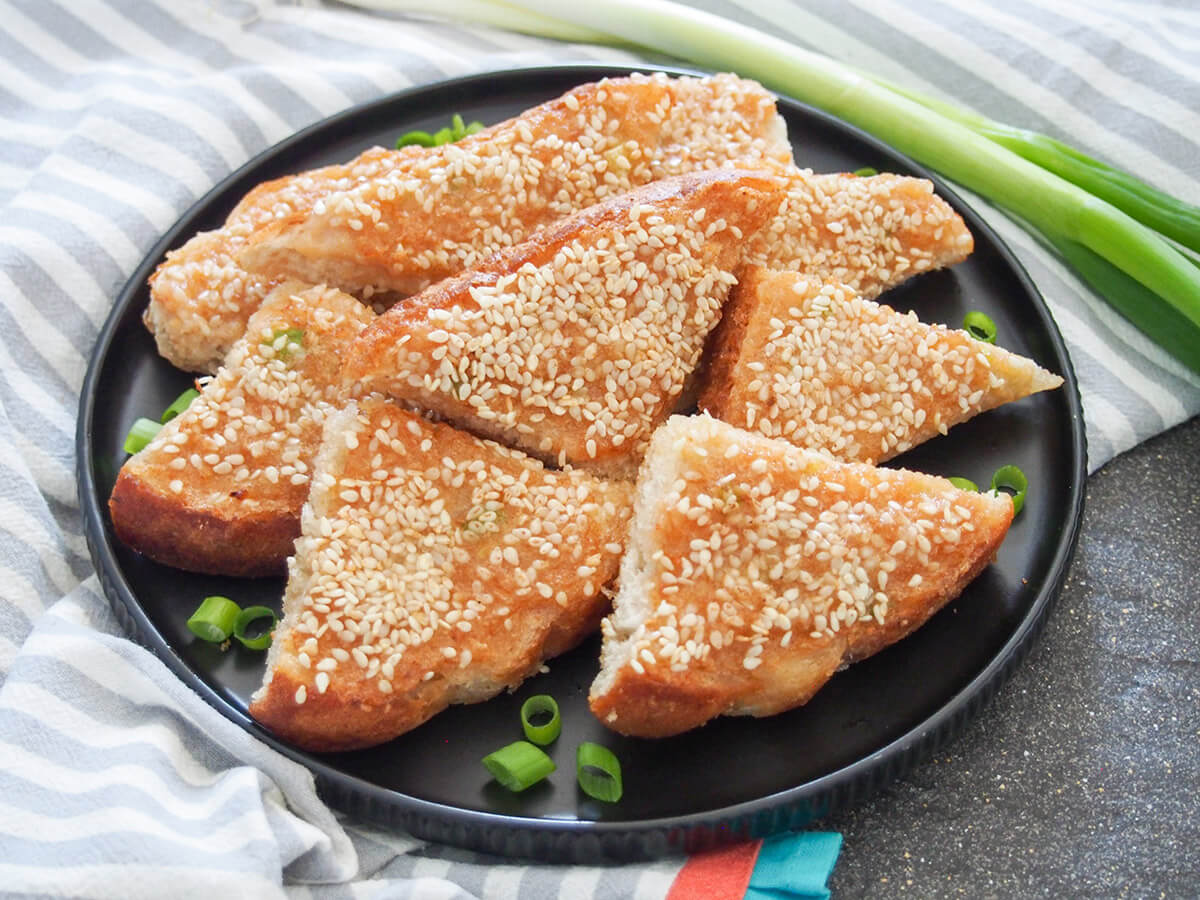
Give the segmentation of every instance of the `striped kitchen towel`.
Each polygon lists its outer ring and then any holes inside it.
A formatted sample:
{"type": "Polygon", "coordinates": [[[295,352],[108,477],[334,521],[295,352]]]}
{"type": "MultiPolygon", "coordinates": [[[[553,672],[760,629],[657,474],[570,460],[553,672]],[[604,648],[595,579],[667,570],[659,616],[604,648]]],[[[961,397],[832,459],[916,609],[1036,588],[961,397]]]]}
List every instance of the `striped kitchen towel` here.
{"type": "MultiPolygon", "coordinates": [[[[335,815],[318,800],[310,773],[256,741],[199,700],[123,633],[99,591],[83,537],[74,485],[74,424],[81,382],[95,337],[120,287],[164,230],[224,175],[273,143],[326,115],[401,88],[477,71],[565,61],[637,62],[629,53],[527,38],[496,30],[381,16],[335,3],[217,0],[0,0],[0,532],[0,894],[114,896],[661,897],[699,883],[712,859],[594,868],[527,866],[430,845],[335,815]]],[[[1200,12],[1164,4],[1029,2],[980,3],[705,0],[702,6],[768,28],[889,77],[1010,121],[1061,135],[1193,202],[1200,201],[1200,113],[1196,106],[1200,12]]],[[[1142,339],[1011,221],[980,203],[978,208],[1014,248],[1045,295],[1067,339],[1081,382],[1092,470],[1116,453],[1200,411],[1200,383],[1142,339]]],[[[797,843],[743,848],[715,871],[747,874],[747,895],[799,896],[797,843]]],[[[838,849],[828,840],[816,853],[826,868],[838,849]]]]}

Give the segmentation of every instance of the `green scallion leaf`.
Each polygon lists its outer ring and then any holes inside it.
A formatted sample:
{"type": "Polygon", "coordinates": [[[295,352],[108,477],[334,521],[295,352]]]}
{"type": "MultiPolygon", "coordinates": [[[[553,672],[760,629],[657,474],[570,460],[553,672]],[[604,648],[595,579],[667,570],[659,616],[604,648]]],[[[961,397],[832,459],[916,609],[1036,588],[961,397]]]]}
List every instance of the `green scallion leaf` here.
{"type": "Polygon", "coordinates": [[[974,492],[978,492],[978,486],[970,480],[963,477],[956,476],[947,478],[949,482],[961,490],[974,492]]]}
{"type": "Polygon", "coordinates": [[[451,127],[452,140],[456,141],[466,135],[466,126],[462,117],[459,113],[453,113],[451,121],[451,127]]]}
{"type": "Polygon", "coordinates": [[[147,446],[162,428],[162,423],[141,417],[135,420],[128,433],[123,446],[124,451],[128,454],[135,454],[147,446]]]}
{"type": "Polygon", "coordinates": [[[867,177],[877,175],[879,174],[875,168],[871,167],[863,167],[854,171],[853,174],[860,177],[867,177]]]}
{"type": "Polygon", "coordinates": [[[558,738],[561,732],[562,723],[558,705],[552,696],[542,694],[529,697],[521,707],[521,721],[526,738],[532,743],[545,746],[558,738]],[[539,723],[539,719],[545,720],[539,723]]]}
{"type": "Polygon", "coordinates": [[[1014,465],[1005,465],[996,471],[991,482],[991,491],[996,492],[1003,490],[1012,492],[1012,499],[1014,510],[1014,516],[1022,511],[1028,488],[1028,481],[1021,469],[1014,465]]]}
{"type": "Polygon", "coordinates": [[[449,127],[443,127],[433,134],[434,145],[439,146],[453,142],[454,138],[452,129],[449,127]]]}
{"type": "Polygon", "coordinates": [[[221,596],[209,596],[203,601],[187,622],[187,626],[192,633],[203,640],[214,643],[222,643],[233,633],[241,611],[239,606],[228,598],[221,596]]]}
{"type": "Polygon", "coordinates": [[[233,636],[248,649],[260,650],[268,648],[272,641],[272,633],[278,620],[274,611],[270,608],[263,606],[252,606],[240,611],[236,619],[233,630],[233,636]],[[253,636],[248,633],[251,624],[270,619],[270,624],[253,636]]]}
{"type": "Polygon", "coordinates": [[[988,315],[976,310],[967,313],[963,321],[963,327],[972,338],[988,343],[995,344],[997,333],[995,322],[988,315]]]}
{"type": "Polygon", "coordinates": [[[193,388],[189,388],[178,396],[164,411],[160,420],[163,425],[187,409],[195,398],[199,396],[199,392],[193,388]]]}
{"type": "Polygon", "coordinates": [[[466,126],[464,136],[467,136],[475,134],[483,130],[485,126],[480,121],[473,121],[466,126]]]}
{"type": "Polygon", "coordinates": [[[517,741],[489,754],[483,758],[482,763],[500,784],[511,791],[518,792],[526,789],[542,780],[556,769],[554,762],[539,748],[526,741],[517,741]]]}
{"type": "Polygon", "coordinates": [[[425,147],[431,147],[435,145],[433,136],[428,132],[420,130],[414,130],[401,135],[397,140],[395,145],[396,149],[400,149],[406,146],[413,145],[417,145],[425,147]]]}
{"type": "Polygon", "coordinates": [[[623,787],[620,763],[615,755],[603,745],[583,741],[578,748],[576,761],[577,779],[582,790],[589,796],[605,802],[617,802],[623,794],[623,787]]]}

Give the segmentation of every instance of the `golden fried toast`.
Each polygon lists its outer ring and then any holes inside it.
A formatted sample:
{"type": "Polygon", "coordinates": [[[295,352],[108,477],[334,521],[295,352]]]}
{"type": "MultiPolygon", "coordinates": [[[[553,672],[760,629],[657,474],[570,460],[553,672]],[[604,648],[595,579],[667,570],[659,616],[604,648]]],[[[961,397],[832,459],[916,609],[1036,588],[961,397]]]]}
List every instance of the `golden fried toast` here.
{"type": "Polygon", "coordinates": [[[187,371],[214,373],[232,346],[245,332],[247,320],[282,278],[267,277],[247,272],[235,259],[248,238],[257,229],[281,217],[309,209],[321,196],[348,188],[421,151],[422,147],[393,151],[376,147],[366,151],[348,163],[334,165],[266,182],[251,190],[230,214],[221,228],[196,234],[182,246],[169,252],[150,279],[150,301],[142,317],[155,338],[159,354],[176,366],[187,371]]]}
{"type": "Polygon", "coordinates": [[[577,470],[552,472],[523,454],[424,419],[376,396],[353,403],[328,419],[283,603],[284,615],[273,637],[264,683],[248,707],[253,718],[297,746],[316,751],[344,750],[381,743],[412,729],[452,703],[478,702],[517,685],[550,657],[567,650],[596,628],[609,603],[602,589],[616,574],[631,514],[632,488],[627,483],[602,481],[577,470]]]}
{"type": "Polygon", "coordinates": [[[788,178],[788,192],[773,220],[747,244],[746,265],[793,270],[837,280],[871,298],[915,275],[961,262],[973,251],[973,238],[960,216],[934,192],[929,180],[887,173],[869,176],[840,173],[817,174],[792,168],[788,178]]]}
{"type": "Polygon", "coordinates": [[[116,535],[129,546],[162,563],[197,572],[247,576],[282,574],[300,528],[300,511],[309,489],[310,472],[325,418],[339,400],[340,381],[337,376],[342,353],[374,314],[353,297],[334,290],[286,283],[277,287],[249,321],[247,331],[231,350],[218,373],[206,382],[188,409],[167,423],[147,447],[127,460],[120,471],[108,505],[116,535]]]}
{"type": "Polygon", "coordinates": [[[775,177],[727,169],[667,178],[587,209],[486,262],[483,267],[443,281],[380,316],[351,347],[343,375],[358,391],[380,391],[481,435],[521,449],[548,462],[577,465],[607,476],[632,477],[652,431],[672,412],[696,364],[732,283],[743,245],[778,204],[783,186],[775,177]]]}
{"type": "Polygon", "coordinates": [[[841,665],[864,658],[911,633],[958,593],[992,560],[1010,525],[1013,509],[1009,496],[961,491],[941,477],[830,460],[827,456],[739,429],[705,415],[673,418],[655,434],[639,477],[633,522],[612,614],[604,620],[601,670],[588,696],[592,711],[606,726],[626,735],[660,738],[694,728],[719,715],[768,716],[806,703],[841,665]]]}
{"type": "Polygon", "coordinates": [[[718,418],[769,437],[780,437],[803,447],[825,451],[844,461],[879,462],[890,458],[986,410],[1062,384],[1062,379],[1028,359],[970,336],[967,332],[919,322],[914,313],[903,314],[867,299],[848,286],[792,272],[748,269],[727,303],[724,316],[709,345],[698,406],[718,418]]]}
{"type": "Polygon", "coordinates": [[[604,80],[580,86],[511,120],[408,159],[349,190],[332,193],[310,209],[300,209],[257,231],[239,255],[242,266],[272,278],[284,275],[335,285],[365,298],[380,292],[406,296],[446,277],[474,267],[494,252],[525,240],[542,227],[589,205],[664,177],[732,165],[744,168],[781,167],[792,161],[784,123],[776,111],[774,97],[756,83],[728,75],[670,78],[660,73],[604,80]]]}

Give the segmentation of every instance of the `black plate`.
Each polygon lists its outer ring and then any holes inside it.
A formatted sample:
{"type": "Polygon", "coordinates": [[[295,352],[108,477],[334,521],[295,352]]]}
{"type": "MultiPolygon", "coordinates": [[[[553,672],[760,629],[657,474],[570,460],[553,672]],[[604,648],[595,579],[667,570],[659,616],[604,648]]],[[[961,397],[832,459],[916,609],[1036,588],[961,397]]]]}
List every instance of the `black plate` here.
{"type": "MultiPolygon", "coordinates": [[[[199,230],[218,226],[243,194],[264,179],[349,158],[371,144],[388,144],[409,128],[437,129],[455,112],[490,124],[581,84],[623,70],[598,66],[569,66],[480,75],[403,92],[332,117],[266,151],[210,192],[154,248],[121,293],[97,343],[82,393],[77,443],[81,499],[89,545],[106,591],[126,623],[180,678],[231,720],[315,772],[323,796],[334,805],[439,841],[513,855],[574,859],[646,857],[801,825],[877,790],[957,732],[1021,660],[1052,606],[1075,544],[1083,497],[1085,441],[1077,388],[1063,342],[1032,282],[995,234],[941,182],[937,189],[963,214],[977,241],[974,256],[952,270],[926,275],[888,294],[887,301],[928,321],[960,323],[966,310],[980,308],[996,320],[1002,344],[1065,376],[1065,387],[986,414],[907,454],[900,462],[907,467],[987,483],[997,466],[1014,462],[1027,473],[1033,488],[993,566],[915,636],[840,674],[804,708],[766,720],[724,719],[681,737],[655,741],[622,738],[606,731],[586,709],[586,691],[597,669],[598,639],[550,663],[550,671],[527,682],[519,691],[476,706],[455,708],[383,747],[352,753],[314,756],[283,745],[246,717],[247,698],[260,682],[264,655],[238,648],[225,652],[191,638],[184,619],[211,592],[278,607],[283,583],[196,576],[159,566],[125,549],[113,536],[105,505],[121,462],[123,437],[135,417],[156,414],[188,384],[190,378],[161,360],[139,318],[148,300],[146,278],[165,253],[199,230]],[[518,796],[491,784],[479,758],[519,736],[518,709],[525,696],[545,692],[556,696],[564,713],[564,733],[551,751],[559,769],[544,783],[518,796]],[[600,741],[615,750],[624,766],[626,793],[617,805],[595,803],[578,791],[574,778],[574,748],[582,740],[600,741]]],[[[788,100],[780,100],[799,163],[820,171],[845,171],[865,167],[929,176],[909,160],[835,119],[788,100]]]]}

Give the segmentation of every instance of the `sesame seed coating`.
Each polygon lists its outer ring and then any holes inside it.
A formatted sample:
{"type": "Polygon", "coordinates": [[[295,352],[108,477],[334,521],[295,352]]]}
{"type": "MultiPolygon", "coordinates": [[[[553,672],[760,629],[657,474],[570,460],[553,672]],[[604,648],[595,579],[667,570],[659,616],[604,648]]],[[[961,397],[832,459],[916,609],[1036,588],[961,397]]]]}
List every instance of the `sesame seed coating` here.
{"type": "Polygon", "coordinates": [[[742,430],[704,415],[673,418],[655,434],[640,477],[630,542],[612,615],[605,620],[601,673],[591,690],[590,703],[599,719],[622,733],[653,736],[677,733],[719,714],[768,715],[802,704],[845,662],[865,657],[911,632],[954,596],[990,561],[1012,518],[1009,497],[960,491],[943,478],[832,460],[826,456],[742,430]]]}
{"type": "Polygon", "coordinates": [[[411,158],[349,190],[332,194],[306,214],[287,217],[255,234],[239,258],[252,271],[330,283],[366,297],[378,292],[411,294],[440,279],[477,265],[493,252],[525,240],[541,228],[577,210],[661,178],[732,165],[745,168],[789,165],[792,152],[772,96],[755,83],[726,74],[699,78],[671,78],[659,73],[604,80],[580,87],[517,118],[411,158]]]}
{"type": "Polygon", "coordinates": [[[274,290],[250,320],[245,335],[234,345],[216,376],[199,378],[200,393],[186,410],[166,424],[144,450],[125,461],[109,504],[115,528],[123,541],[160,561],[192,570],[228,574],[268,574],[281,572],[299,528],[299,519],[324,421],[340,401],[339,365],[344,351],[374,314],[354,298],[338,291],[287,283],[274,290]]]}
{"type": "Polygon", "coordinates": [[[715,416],[768,437],[781,437],[797,445],[825,451],[844,461],[878,462],[886,460],[988,409],[1061,384],[1063,380],[1010,351],[976,340],[964,331],[919,322],[914,313],[903,314],[865,298],[845,285],[789,272],[749,270],[730,299],[725,320],[713,341],[712,360],[699,405],[715,416]]]}
{"type": "Polygon", "coordinates": [[[631,509],[631,486],[602,481],[579,471],[552,472],[523,454],[424,419],[376,396],[353,403],[328,419],[284,600],[284,614],[267,661],[272,676],[252,702],[251,714],[286,738],[311,749],[341,749],[378,743],[413,728],[450,703],[481,701],[535,673],[545,658],[563,652],[595,628],[608,603],[603,587],[615,576],[631,509]],[[296,689],[307,686],[304,703],[296,702],[296,689]]]}
{"type": "Polygon", "coordinates": [[[782,191],[778,178],[722,169],[663,180],[570,217],[534,239],[490,260],[483,268],[442,283],[382,315],[351,349],[343,375],[361,390],[379,390],[551,462],[566,462],[609,474],[632,475],[651,431],[671,413],[697,362],[731,285],[744,238],[759,228],[782,191]]]}
{"type": "Polygon", "coordinates": [[[819,174],[793,168],[788,179],[788,190],[771,222],[747,243],[746,265],[796,270],[842,282],[871,298],[912,276],[963,261],[973,250],[973,238],[959,215],[935,193],[929,180],[887,173],[864,177],[841,173],[819,174]]]}

